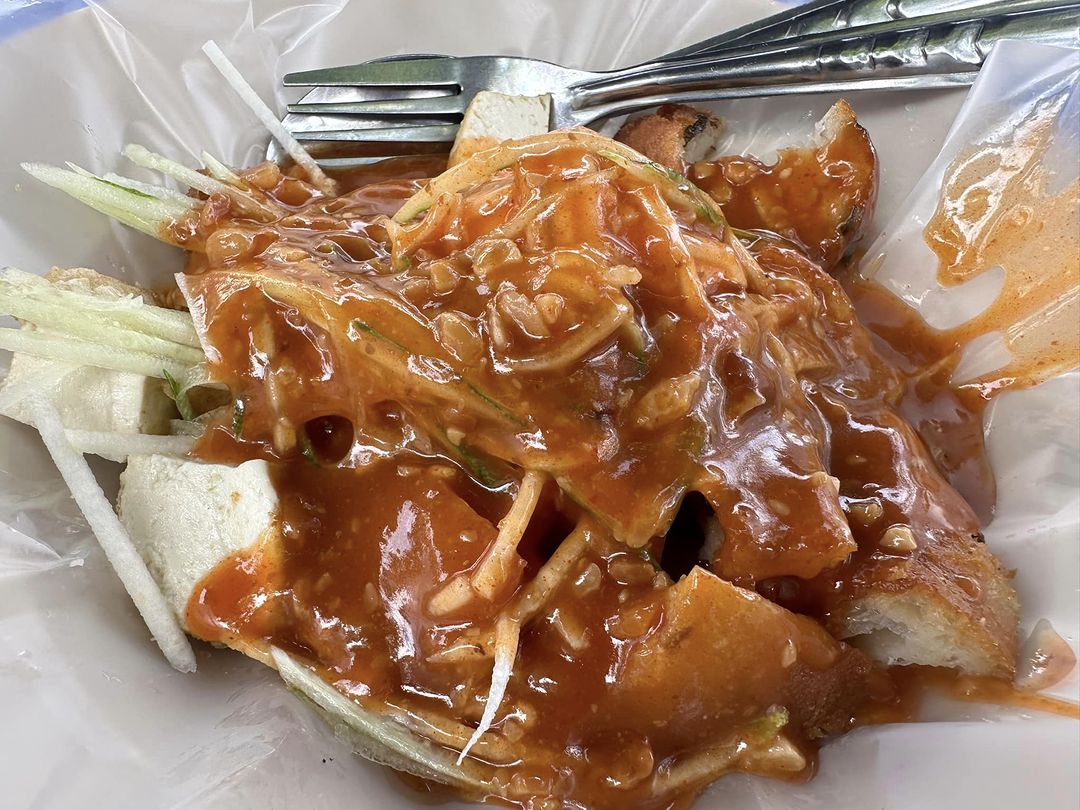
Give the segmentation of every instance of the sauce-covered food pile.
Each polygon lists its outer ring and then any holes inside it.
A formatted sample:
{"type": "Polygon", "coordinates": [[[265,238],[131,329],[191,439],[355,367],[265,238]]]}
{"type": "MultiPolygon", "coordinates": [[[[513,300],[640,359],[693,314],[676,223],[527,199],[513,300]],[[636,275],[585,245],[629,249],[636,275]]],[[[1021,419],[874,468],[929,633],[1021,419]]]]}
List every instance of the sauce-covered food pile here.
{"type": "MultiPolygon", "coordinates": [[[[392,753],[404,733],[421,755],[372,755],[474,797],[534,808],[665,808],[731,770],[799,780],[812,774],[816,740],[908,711],[894,665],[948,666],[968,675],[1011,680],[1016,656],[1016,602],[1005,571],[983,544],[974,504],[989,511],[978,409],[917,363],[898,371],[902,348],[886,347],[859,323],[852,300],[833,275],[873,212],[877,162],[866,134],[840,104],[811,149],[786,151],[774,167],[739,157],[665,168],[622,143],[585,131],[563,131],[502,144],[442,172],[439,159],[400,160],[338,178],[332,194],[268,163],[240,173],[247,209],[214,195],[169,226],[168,240],[193,251],[180,285],[207,353],[209,380],[230,392],[194,451],[206,463],[267,462],[277,503],[270,530],[201,579],[187,605],[188,631],[268,660],[274,648],[311,669],[360,710],[392,753]]],[[[909,315],[865,292],[880,321],[909,315]]]]}

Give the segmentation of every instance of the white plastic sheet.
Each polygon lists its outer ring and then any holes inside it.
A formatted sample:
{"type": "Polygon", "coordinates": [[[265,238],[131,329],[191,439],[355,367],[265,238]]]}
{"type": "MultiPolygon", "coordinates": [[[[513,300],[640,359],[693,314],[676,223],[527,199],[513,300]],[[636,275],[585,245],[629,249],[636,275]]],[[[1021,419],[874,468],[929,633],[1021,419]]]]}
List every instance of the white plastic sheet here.
{"type": "MultiPolygon", "coordinates": [[[[231,164],[258,159],[265,137],[251,115],[240,107],[198,49],[206,39],[215,38],[264,98],[274,98],[279,77],[288,70],[358,61],[393,52],[519,53],[597,69],[639,61],[781,8],[768,0],[698,2],[694,0],[528,0],[517,3],[337,0],[187,0],[183,3],[112,0],[20,32],[0,43],[0,263],[43,273],[53,264],[90,266],[128,280],[158,284],[182,266],[179,253],[116,225],[20,175],[18,161],[75,161],[90,169],[144,176],[117,156],[130,140],[193,164],[203,148],[231,164]]],[[[188,677],[169,670],[106,564],[32,431],[0,419],[0,783],[5,807],[48,809],[87,805],[117,808],[409,808],[420,798],[390,773],[355,759],[309,711],[283,689],[275,674],[236,654],[199,646],[199,673],[188,677]]],[[[825,747],[818,779],[803,787],[738,777],[725,779],[701,800],[702,808],[992,808],[1077,806],[1080,727],[1072,721],[964,706],[944,714],[942,722],[863,730],[825,747]]],[[[993,410],[989,436],[1002,502],[987,542],[1017,569],[1026,627],[1044,615],[1075,645],[1078,607],[1078,380],[1072,375],[1002,399],[993,410]]],[[[933,178],[900,204],[938,152],[964,92],[859,95],[851,100],[881,151],[882,183],[877,222],[889,224],[885,259],[901,269],[911,260],[894,244],[897,237],[916,247],[933,178]]],[[[736,102],[718,107],[730,124],[727,148],[762,153],[806,134],[831,97],[736,102]]],[[[1033,74],[1020,56],[987,90],[986,99],[1012,98],[1033,74]]],[[[115,486],[116,467],[102,463],[101,478],[115,486]]],[[[1078,697],[1076,676],[1057,691],[1078,697]]]]}

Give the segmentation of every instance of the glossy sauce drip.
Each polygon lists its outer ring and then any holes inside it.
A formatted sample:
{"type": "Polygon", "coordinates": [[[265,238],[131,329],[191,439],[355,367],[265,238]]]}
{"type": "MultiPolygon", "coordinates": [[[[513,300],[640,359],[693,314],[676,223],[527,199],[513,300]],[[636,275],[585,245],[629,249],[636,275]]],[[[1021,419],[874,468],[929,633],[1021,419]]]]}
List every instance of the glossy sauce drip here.
{"type": "Polygon", "coordinates": [[[961,358],[961,345],[955,335],[930,327],[918,312],[883,288],[871,282],[853,279],[846,284],[862,322],[874,336],[875,347],[902,375],[904,393],[898,404],[899,413],[915,428],[932,455],[936,465],[974,510],[982,526],[988,525],[993,516],[996,499],[996,485],[986,452],[983,431],[984,413],[994,393],[976,385],[954,386],[951,381],[961,358]]]}
{"type": "Polygon", "coordinates": [[[893,669],[893,676],[902,691],[906,692],[911,705],[915,706],[931,691],[959,701],[1015,708],[1080,720],[1080,704],[1031,691],[1020,689],[1008,681],[1003,679],[964,675],[954,670],[926,667],[912,666],[893,669]]]}
{"type": "MultiPolygon", "coordinates": [[[[925,230],[925,240],[939,259],[938,280],[945,287],[957,286],[997,266],[1004,271],[1004,284],[994,301],[979,315],[947,332],[947,337],[961,346],[992,332],[1000,332],[1012,358],[1005,366],[978,376],[972,383],[992,391],[1034,385],[1080,364],[1080,179],[1058,176],[1044,159],[1053,140],[1064,97],[1043,104],[1000,141],[981,144],[964,151],[947,170],[937,210],[925,230]]],[[[1074,161],[1063,170],[1071,174],[1077,169],[1074,161]]]]}

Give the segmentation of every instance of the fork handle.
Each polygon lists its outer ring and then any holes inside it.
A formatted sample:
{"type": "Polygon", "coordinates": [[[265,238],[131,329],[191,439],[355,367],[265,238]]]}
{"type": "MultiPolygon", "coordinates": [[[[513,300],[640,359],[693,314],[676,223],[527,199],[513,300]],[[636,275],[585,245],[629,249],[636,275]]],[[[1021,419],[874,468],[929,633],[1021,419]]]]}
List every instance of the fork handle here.
{"type": "Polygon", "coordinates": [[[602,74],[571,87],[571,114],[578,124],[669,102],[872,88],[877,89],[945,86],[970,83],[993,45],[1001,39],[1023,39],[1073,47],[1080,46],[1077,18],[1080,0],[1015,0],[986,6],[976,15],[971,10],[945,13],[899,23],[883,23],[835,33],[812,35],[787,44],[781,43],[748,53],[724,54],[675,62],[660,62],[602,74]]]}
{"type": "Polygon", "coordinates": [[[781,40],[875,24],[908,20],[918,17],[962,10],[969,10],[988,5],[993,0],[812,0],[796,7],[709,38],[661,56],[656,61],[674,61],[701,57],[775,43],[781,40]]]}

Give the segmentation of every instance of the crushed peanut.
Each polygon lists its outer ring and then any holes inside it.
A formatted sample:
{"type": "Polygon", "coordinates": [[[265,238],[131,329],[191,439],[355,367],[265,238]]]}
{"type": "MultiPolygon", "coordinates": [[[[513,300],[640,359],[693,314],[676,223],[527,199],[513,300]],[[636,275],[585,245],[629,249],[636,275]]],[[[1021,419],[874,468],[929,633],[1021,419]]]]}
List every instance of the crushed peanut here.
{"type": "Polygon", "coordinates": [[[537,295],[534,300],[536,306],[544,322],[550,326],[556,323],[564,310],[565,304],[564,298],[560,294],[548,292],[537,295]]]}
{"type": "Polygon", "coordinates": [[[284,455],[290,453],[297,445],[297,433],[295,428],[287,417],[280,417],[275,423],[272,430],[272,441],[274,449],[279,455],[284,455]]]}
{"type": "Polygon", "coordinates": [[[788,639],[785,643],[781,656],[781,666],[786,669],[794,665],[797,660],[797,647],[792,639],[788,639]]]}
{"type": "Polygon", "coordinates": [[[770,499],[768,502],[770,509],[777,515],[781,517],[786,517],[790,515],[791,511],[790,507],[786,504],[776,499],[770,499]]]}
{"type": "Polygon", "coordinates": [[[442,260],[429,263],[428,269],[432,287],[436,294],[445,294],[453,291],[458,285],[460,281],[460,277],[453,267],[449,262],[442,260]]]}
{"type": "Polygon", "coordinates": [[[593,592],[600,586],[602,578],[602,574],[599,567],[596,563],[589,563],[573,582],[573,586],[580,596],[583,596],[593,592]]]}
{"type": "Polygon", "coordinates": [[[880,502],[876,497],[864,500],[852,501],[848,503],[848,512],[851,518],[863,526],[869,526],[881,518],[884,512],[883,508],[880,502]]]}
{"type": "Polygon", "coordinates": [[[637,424],[647,429],[655,429],[671,423],[687,414],[690,409],[701,382],[700,374],[694,372],[669,379],[656,385],[642,397],[637,406],[637,424]]]}
{"type": "Polygon", "coordinates": [[[811,474],[809,479],[811,484],[816,487],[826,486],[831,489],[834,495],[839,495],[841,488],[840,480],[823,471],[818,471],[811,474]]]}
{"type": "Polygon", "coordinates": [[[530,338],[537,339],[549,336],[550,332],[547,323],[539,311],[536,304],[522,293],[510,290],[499,293],[496,299],[498,309],[501,314],[515,323],[521,332],[530,338]]]}
{"type": "Polygon", "coordinates": [[[616,287],[630,286],[640,283],[642,277],[640,271],[635,268],[624,265],[618,265],[608,268],[604,272],[604,279],[610,285],[616,287]]]}
{"type": "Polygon", "coordinates": [[[885,530],[879,541],[880,547],[889,551],[909,553],[914,551],[919,547],[910,528],[903,525],[894,525],[885,530]]]}
{"type": "Polygon", "coordinates": [[[467,316],[454,312],[441,312],[433,319],[440,342],[462,361],[471,364],[478,362],[483,354],[483,344],[479,334],[467,316]]]}

